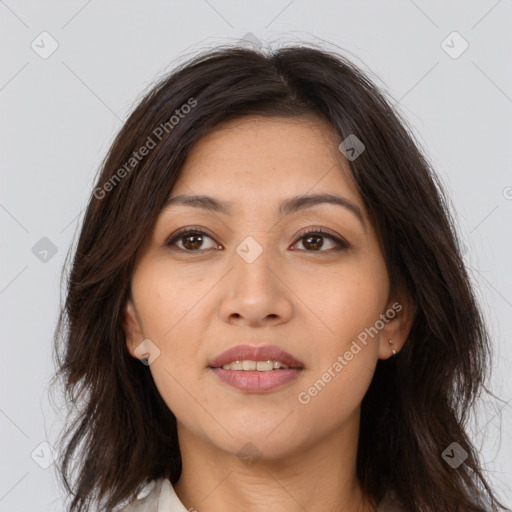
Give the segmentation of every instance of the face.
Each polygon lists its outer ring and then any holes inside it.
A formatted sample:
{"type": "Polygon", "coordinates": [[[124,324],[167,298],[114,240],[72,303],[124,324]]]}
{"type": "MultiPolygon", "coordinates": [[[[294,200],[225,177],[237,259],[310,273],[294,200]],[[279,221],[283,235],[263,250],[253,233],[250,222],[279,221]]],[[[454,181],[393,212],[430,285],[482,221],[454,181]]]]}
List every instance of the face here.
{"type": "Polygon", "coordinates": [[[189,439],[234,455],[252,442],[262,457],[281,458],[344,432],[357,432],[360,404],[371,381],[378,358],[391,357],[390,337],[398,351],[406,337],[403,302],[389,296],[390,284],[383,255],[364,206],[329,127],[319,120],[248,117],[228,122],[195,145],[170,196],[209,196],[213,200],[186,204],[177,200],[161,211],[150,237],[138,256],[131,283],[132,295],[126,306],[125,329],[128,350],[135,358],[149,352],[149,368],[161,396],[177,418],[180,442],[189,439]],[[336,203],[302,199],[324,194],[340,198],[336,203]],[[267,361],[288,360],[290,368],[269,369],[267,361]],[[236,366],[213,369],[234,360],[250,361],[236,366]],[[219,359],[221,353],[241,345],[245,346],[219,359]]]}

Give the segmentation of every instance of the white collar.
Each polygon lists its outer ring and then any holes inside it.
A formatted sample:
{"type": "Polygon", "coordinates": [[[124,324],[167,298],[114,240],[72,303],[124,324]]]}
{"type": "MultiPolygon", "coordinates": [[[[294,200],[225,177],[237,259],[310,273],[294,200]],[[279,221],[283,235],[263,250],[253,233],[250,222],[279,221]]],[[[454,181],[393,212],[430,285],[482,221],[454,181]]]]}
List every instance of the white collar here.
{"type": "Polygon", "coordinates": [[[166,478],[160,478],[150,482],[138,495],[136,499],[127,506],[123,507],[120,512],[188,512],[188,511],[178,497],[170,481],[166,478]]]}

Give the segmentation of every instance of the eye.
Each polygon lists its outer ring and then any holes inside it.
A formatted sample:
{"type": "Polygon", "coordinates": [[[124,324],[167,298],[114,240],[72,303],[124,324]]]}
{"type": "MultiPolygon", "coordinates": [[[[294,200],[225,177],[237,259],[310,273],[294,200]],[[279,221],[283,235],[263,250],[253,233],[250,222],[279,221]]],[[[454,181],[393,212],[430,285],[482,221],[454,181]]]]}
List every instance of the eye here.
{"type": "MultiPolygon", "coordinates": [[[[201,252],[201,249],[222,249],[213,239],[203,231],[199,229],[187,228],[183,229],[172,235],[165,245],[172,248],[176,247],[179,250],[187,252],[201,252]],[[205,247],[204,242],[210,240],[209,246],[205,247]]],[[[311,228],[300,235],[299,240],[302,244],[306,252],[330,252],[333,250],[343,250],[349,247],[348,243],[334,235],[320,228],[311,228]],[[333,247],[325,249],[324,239],[330,240],[333,247]]]]}
{"type": "Polygon", "coordinates": [[[298,241],[303,241],[302,244],[306,249],[301,249],[310,252],[332,252],[329,250],[324,250],[324,239],[328,239],[335,243],[333,247],[327,249],[341,250],[346,249],[350,246],[345,241],[330,233],[320,228],[311,228],[303,233],[298,241]]]}
{"type": "Polygon", "coordinates": [[[167,246],[171,247],[176,245],[180,250],[188,252],[199,252],[198,249],[203,246],[204,243],[208,238],[212,243],[205,249],[218,248],[218,244],[214,242],[212,238],[201,230],[186,228],[184,228],[177,233],[171,236],[170,240],[166,242],[167,246]]]}

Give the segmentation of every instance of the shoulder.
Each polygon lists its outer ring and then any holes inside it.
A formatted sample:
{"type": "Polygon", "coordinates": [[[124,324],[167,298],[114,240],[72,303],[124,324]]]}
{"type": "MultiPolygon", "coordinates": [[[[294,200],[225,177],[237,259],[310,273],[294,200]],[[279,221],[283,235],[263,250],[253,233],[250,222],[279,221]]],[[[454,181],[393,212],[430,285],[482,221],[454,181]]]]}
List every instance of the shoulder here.
{"type": "Polygon", "coordinates": [[[161,478],[153,480],[139,492],[135,500],[124,504],[120,508],[116,508],[116,512],[159,512],[163,511],[168,512],[188,512],[176,495],[171,483],[167,478],[161,478]]]}

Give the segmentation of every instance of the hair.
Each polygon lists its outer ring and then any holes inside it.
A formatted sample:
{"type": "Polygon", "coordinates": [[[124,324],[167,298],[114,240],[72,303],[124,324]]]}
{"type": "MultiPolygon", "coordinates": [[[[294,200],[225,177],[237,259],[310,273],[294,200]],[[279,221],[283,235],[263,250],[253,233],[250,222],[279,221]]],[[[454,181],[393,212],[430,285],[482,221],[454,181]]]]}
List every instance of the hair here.
{"type": "Polygon", "coordinates": [[[357,458],[357,476],[364,494],[376,505],[390,489],[409,511],[479,512],[505,509],[486,482],[477,452],[465,430],[468,417],[485,383],[491,356],[489,336],[461,255],[461,245],[443,188],[403,118],[362,70],[341,55],[305,43],[267,51],[224,45],[195,56],[161,78],[139,102],[116,137],[103,161],[83,219],[54,338],[57,370],[52,380],[62,381],[65,403],[73,407],[62,435],[59,475],[72,499],[69,510],[82,512],[94,503],[109,510],[134,498],[138,490],[153,479],[164,477],[176,484],[182,471],[175,416],[162,399],[147,368],[127,352],[122,312],[130,295],[130,281],[138,249],[142,247],[179,176],[188,154],[198,141],[227,121],[251,115],[302,119],[312,117],[326,121],[340,141],[353,134],[364,143],[365,150],[348,165],[380,242],[393,289],[403,289],[416,309],[409,337],[397,357],[378,361],[373,379],[362,403],[357,458]],[[467,458],[456,470],[444,461],[441,453],[455,441],[467,452],[467,458]],[[151,149],[141,158],[133,156],[151,141],[151,149]]]}

